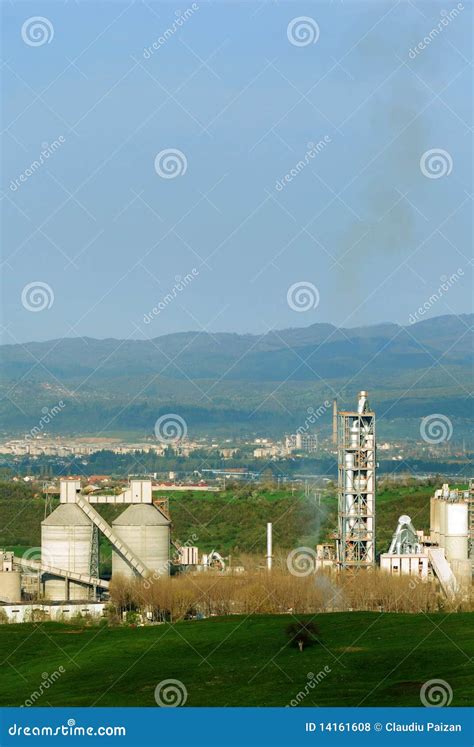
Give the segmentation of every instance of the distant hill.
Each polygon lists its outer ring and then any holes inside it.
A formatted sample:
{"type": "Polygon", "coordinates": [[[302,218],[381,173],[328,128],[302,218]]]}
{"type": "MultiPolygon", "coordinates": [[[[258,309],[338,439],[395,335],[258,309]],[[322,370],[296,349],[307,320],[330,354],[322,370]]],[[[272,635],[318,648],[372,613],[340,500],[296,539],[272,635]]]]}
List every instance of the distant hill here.
{"type": "MultiPolygon", "coordinates": [[[[350,405],[358,389],[369,389],[373,405],[388,425],[399,419],[417,419],[437,411],[459,421],[460,435],[472,415],[469,396],[472,367],[472,315],[438,317],[405,327],[388,323],[349,329],[326,324],[270,332],[262,335],[192,332],[167,335],[148,340],[73,338],[1,346],[2,399],[0,413],[4,429],[30,429],[41,416],[41,407],[52,407],[61,398],[67,405],[48,427],[57,431],[152,431],[155,419],[164,412],[179,412],[196,431],[260,432],[288,430],[304,422],[308,407],[317,407],[337,394],[341,405],[350,405]]],[[[329,412],[317,427],[329,428],[329,412]]],[[[411,430],[399,423],[406,435],[411,430]]]]}

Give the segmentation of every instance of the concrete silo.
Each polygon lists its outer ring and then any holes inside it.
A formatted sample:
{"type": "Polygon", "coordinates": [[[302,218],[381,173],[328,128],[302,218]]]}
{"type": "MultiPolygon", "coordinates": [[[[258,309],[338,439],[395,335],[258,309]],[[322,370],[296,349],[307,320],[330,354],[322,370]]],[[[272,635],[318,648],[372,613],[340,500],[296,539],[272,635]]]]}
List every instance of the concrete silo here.
{"type": "MultiPolygon", "coordinates": [[[[157,575],[169,575],[170,524],[170,520],[154,505],[142,503],[129,506],[112,524],[115,535],[127,545],[148,570],[157,575]]],[[[115,549],[112,556],[112,575],[119,574],[129,578],[138,575],[115,549]]]]}
{"type": "Polygon", "coordinates": [[[21,575],[19,571],[14,569],[13,562],[13,552],[8,552],[0,549],[0,602],[17,602],[21,600],[21,575]]]}
{"type": "MultiPolygon", "coordinates": [[[[57,569],[90,575],[93,537],[93,523],[78,506],[73,503],[62,503],[41,523],[41,554],[42,562],[57,569]]],[[[74,600],[88,599],[90,595],[90,588],[82,584],[46,573],[43,576],[45,597],[54,601],[69,599],[74,600]]]]}
{"type": "Polygon", "coordinates": [[[444,546],[446,558],[450,563],[454,560],[468,560],[468,506],[467,502],[459,501],[445,503],[445,523],[444,546]]]}

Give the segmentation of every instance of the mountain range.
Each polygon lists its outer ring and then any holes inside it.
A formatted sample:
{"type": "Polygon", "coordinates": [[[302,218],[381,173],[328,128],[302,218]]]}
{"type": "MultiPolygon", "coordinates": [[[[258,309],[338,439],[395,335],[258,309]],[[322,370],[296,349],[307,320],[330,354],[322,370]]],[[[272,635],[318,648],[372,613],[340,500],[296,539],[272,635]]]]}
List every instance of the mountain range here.
{"type": "MultiPolygon", "coordinates": [[[[470,395],[472,368],[472,315],[442,316],[408,326],[386,323],[354,328],[338,328],[327,323],[269,332],[263,335],[196,332],[177,333],[144,340],[69,338],[0,347],[2,377],[0,414],[4,431],[23,431],[34,427],[45,408],[52,408],[60,399],[66,406],[48,426],[49,431],[98,433],[125,432],[151,434],[156,418],[169,411],[184,416],[191,432],[259,433],[288,431],[304,423],[309,407],[317,408],[337,395],[340,406],[352,406],[358,389],[369,389],[372,404],[388,431],[415,436],[420,417],[439,412],[457,422],[459,434],[465,430],[472,415],[470,395]]],[[[330,413],[326,407],[316,429],[330,429],[330,413]]]]}

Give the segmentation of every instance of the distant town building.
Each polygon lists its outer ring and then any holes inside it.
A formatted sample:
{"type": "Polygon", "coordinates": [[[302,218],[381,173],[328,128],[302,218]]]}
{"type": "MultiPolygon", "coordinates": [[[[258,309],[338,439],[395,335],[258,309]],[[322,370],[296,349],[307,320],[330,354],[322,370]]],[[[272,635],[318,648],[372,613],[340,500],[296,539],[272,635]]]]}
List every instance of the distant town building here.
{"type": "Polygon", "coordinates": [[[238,449],[236,448],[225,448],[221,450],[222,458],[227,459],[231,458],[237,453],[238,449]]]}
{"type": "Polygon", "coordinates": [[[298,433],[294,434],[288,435],[285,438],[285,446],[288,453],[296,451],[307,453],[315,452],[317,450],[318,440],[316,434],[302,433],[298,433]]]}

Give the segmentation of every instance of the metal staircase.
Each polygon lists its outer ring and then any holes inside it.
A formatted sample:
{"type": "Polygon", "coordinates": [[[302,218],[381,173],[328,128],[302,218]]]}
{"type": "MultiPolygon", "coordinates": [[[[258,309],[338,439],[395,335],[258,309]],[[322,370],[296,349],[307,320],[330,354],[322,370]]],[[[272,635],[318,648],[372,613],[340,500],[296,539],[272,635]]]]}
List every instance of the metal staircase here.
{"type": "Polygon", "coordinates": [[[151,572],[124,542],[118,537],[110,526],[82,495],[78,494],[75,501],[77,506],[88,516],[103,535],[109,540],[116,550],[131,567],[141,576],[148,576],[151,572]]]}

